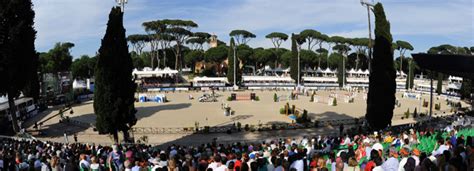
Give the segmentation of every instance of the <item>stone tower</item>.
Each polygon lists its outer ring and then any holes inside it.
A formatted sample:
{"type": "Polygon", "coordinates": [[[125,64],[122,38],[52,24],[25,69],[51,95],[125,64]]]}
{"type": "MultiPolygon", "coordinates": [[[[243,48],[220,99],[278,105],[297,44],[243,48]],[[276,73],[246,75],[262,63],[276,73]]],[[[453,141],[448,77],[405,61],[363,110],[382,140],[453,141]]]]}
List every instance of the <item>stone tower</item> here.
{"type": "Polygon", "coordinates": [[[209,40],[209,42],[210,48],[217,47],[218,43],[217,38],[217,36],[213,34],[213,36],[212,34],[209,40]]]}

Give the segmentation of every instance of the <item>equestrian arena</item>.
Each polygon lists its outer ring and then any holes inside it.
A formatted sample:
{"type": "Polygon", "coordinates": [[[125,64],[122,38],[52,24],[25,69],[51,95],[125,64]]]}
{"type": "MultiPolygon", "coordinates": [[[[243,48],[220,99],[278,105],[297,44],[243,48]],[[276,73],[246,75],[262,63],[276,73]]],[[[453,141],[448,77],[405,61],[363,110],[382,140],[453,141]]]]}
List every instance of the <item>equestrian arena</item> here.
{"type": "MultiPolygon", "coordinates": [[[[280,110],[288,103],[290,107],[294,105],[300,111],[307,110],[308,116],[312,121],[326,121],[351,120],[364,117],[366,109],[366,92],[350,92],[341,90],[333,91],[315,91],[312,99],[312,91],[302,93],[293,99],[291,97],[292,91],[259,90],[234,92],[242,100],[228,101],[231,96],[232,91],[184,91],[149,93],[148,96],[161,95],[166,97],[166,103],[160,103],[153,101],[135,103],[137,122],[134,127],[135,131],[132,135],[136,139],[146,137],[148,144],[162,144],[181,140],[192,142],[205,142],[215,138],[223,140],[243,140],[260,139],[277,134],[288,137],[314,133],[329,133],[338,129],[339,125],[324,125],[319,128],[290,130],[269,131],[227,134],[223,133],[205,134],[193,137],[193,129],[205,127],[223,127],[239,123],[243,126],[248,125],[257,127],[261,126],[294,123],[293,119],[285,114],[280,114],[280,110]],[[215,101],[203,102],[204,93],[210,96],[215,95],[215,101]],[[251,100],[242,97],[250,96],[250,93],[255,93],[257,100],[251,100]],[[226,112],[226,108],[230,108],[230,112],[226,112]],[[278,100],[275,102],[275,93],[278,100]]],[[[79,142],[94,143],[111,143],[109,135],[98,135],[94,128],[96,118],[93,107],[93,100],[72,106],[72,112],[66,111],[64,116],[69,117],[69,122],[60,122],[60,117],[55,115],[59,112],[59,108],[52,108],[35,117],[25,124],[30,125],[29,130],[34,130],[33,126],[35,122],[43,123],[40,127],[42,134],[35,137],[42,139],[62,142],[66,141],[64,133],[69,137],[76,135],[79,142]]],[[[416,108],[418,114],[429,112],[429,106],[422,104],[429,102],[430,94],[413,93],[409,95],[403,92],[397,92],[396,96],[398,103],[395,108],[392,124],[396,125],[412,123],[423,118],[413,118],[412,114],[416,108]],[[405,115],[407,110],[411,113],[408,119],[405,115]]],[[[439,110],[433,107],[433,116],[449,115],[455,111],[447,104],[446,96],[433,95],[433,105],[440,104],[439,110]]],[[[467,105],[459,101],[463,107],[467,105]]],[[[73,138],[68,138],[70,142],[73,138]]]]}

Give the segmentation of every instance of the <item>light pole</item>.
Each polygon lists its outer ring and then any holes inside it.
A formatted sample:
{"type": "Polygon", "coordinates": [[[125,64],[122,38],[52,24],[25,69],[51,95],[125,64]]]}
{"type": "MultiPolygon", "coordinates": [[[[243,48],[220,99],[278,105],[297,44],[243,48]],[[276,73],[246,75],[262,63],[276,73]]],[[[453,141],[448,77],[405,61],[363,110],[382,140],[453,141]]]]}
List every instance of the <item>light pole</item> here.
{"type": "Polygon", "coordinates": [[[297,67],[298,71],[297,86],[298,88],[300,85],[300,57],[301,45],[297,45],[298,55],[297,53],[298,57],[297,55],[298,59],[298,69],[297,67]]]}
{"type": "Polygon", "coordinates": [[[369,34],[368,51],[369,68],[369,72],[372,71],[371,61],[372,59],[372,46],[371,29],[370,11],[370,8],[374,6],[374,4],[373,0],[360,0],[360,2],[362,6],[366,6],[367,10],[368,18],[368,28],[369,34]]]}
{"type": "Polygon", "coordinates": [[[121,8],[121,9],[124,14],[124,8],[126,3],[127,5],[128,0],[116,0],[116,4],[117,2],[118,4],[121,8]]]}

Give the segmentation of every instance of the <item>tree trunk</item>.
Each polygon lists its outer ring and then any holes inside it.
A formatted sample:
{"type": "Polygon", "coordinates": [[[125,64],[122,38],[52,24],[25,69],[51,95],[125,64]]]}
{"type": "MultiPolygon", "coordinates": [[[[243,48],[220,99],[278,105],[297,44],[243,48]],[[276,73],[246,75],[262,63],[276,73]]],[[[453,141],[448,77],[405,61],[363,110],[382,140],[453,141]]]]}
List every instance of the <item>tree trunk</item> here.
{"type": "Polygon", "coordinates": [[[181,55],[180,50],[181,52],[181,48],[179,47],[180,45],[178,42],[176,45],[176,60],[174,65],[174,69],[180,71],[182,70],[179,68],[181,65],[179,63],[181,55]]]}
{"type": "Polygon", "coordinates": [[[358,69],[359,59],[359,52],[356,52],[356,69],[355,67],[356,71],[358,69]]]}
{"type": "Polygon", "coordinates": [[[113,137],[113,140],[115,144],[118,144],[118,131],[116,130],[112,133],[113,137]]]}
{"type": "Polygon", "coordinates": [[[151,53],[151,68],[154,69],[154,63],[153,65],[154,61],[154,59],[153,50],[151,53]]]}
{"type": "Polygon", "coordinates": [[[9,110],[12,121],[13,130],[15,133],[19,132],[19,128],[17,119],[16,114],[16,107],[13,93],[10,93],[9,91],[8,96],[9,110]]]}
{"type": "Polygon", "coordinates": [[[159,50],[157,50],[156,53],[157,63],[157,67],[160,68],[160,61],[159,54],[159,50]]]}
{"type": "Polygon", "coordinates": [[[402,55],[400,51],[400,76],[402,73],[403,59],[403,53],[402,55]]]}
{"type": "Polygon", "coordinates": [[[130,141],[130,136],[128,130],[123,130],[125,131],[122,131],[124,139],[125,142],[129,143],[130,141]]]}
{"type": "Polygon", "coordinates": [[[163,57],[164,55],[163,60],[163,65],[165,69],[166,67],[166,50],[163,50],[163,55],[164,53],[163,57]]]}

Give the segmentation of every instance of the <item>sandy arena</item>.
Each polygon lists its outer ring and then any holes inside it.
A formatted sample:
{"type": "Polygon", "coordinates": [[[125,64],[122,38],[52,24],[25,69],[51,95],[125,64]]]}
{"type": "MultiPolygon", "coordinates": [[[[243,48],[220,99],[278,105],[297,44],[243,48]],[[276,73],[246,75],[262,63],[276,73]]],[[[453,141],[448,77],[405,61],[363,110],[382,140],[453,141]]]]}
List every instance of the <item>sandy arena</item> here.
{"type": "MultiPolygon", "coordinates": [[[[226,101],[231,92],[215,91],[219,96],[216,102],[199,102],[198,98],[205,92],[172,92],[164,93],[170,102],[164,103],[148,102],[142,103],[136,102],[135,106],[138,111],[136,115],[138,121],[135,127],[157,127],[162,128],[185,127],[194,127],[197,121],[200,126],[221,126],[239,122],[243,125],[252,124],[291,123],[292,121],[289,117],[279,114],[279,110],[287,103],[301,109],[306,109],[313,120],[325,120],[346,119],[364,116],[366,109],[365,93],[356,93],[354,103],[344,103],[344,97],[351,93],[344,91],[317,91],[315,98],[320,102],[310,102],[310,96],[300,95],[297,100],[287,100],[291,91],[254,91],[261,101],[226,101]],[[338,93],[337,106],[329,106],[327,100],[331,93],[338,93]],[[225,116],[221,104],[228,104],[235,113],[231,116],[225,116]],[[277,102],[273,101],[274,92],[280,97],[281,101],[277,102]],[[189,99],[190,93],[194,97],[194,101],[189,99]]],[[[204,142],[209,141],[214,137],[218,137],[222,140],[243,140],[260,139],[277,135],[282,136],[292,136],[325,133],[337,130],[330,127],[316,129],[279,131],[270,131],[258,133],[241,133],[229,135],[225,134],[195,135],[168,134],[152,135],[147,135],[149,144],[161,144],[180,140],[187,136],[186,142],[204,142]]],[[[110,138],[106,135],[97,135],[90,126],[81,126],[70,124],[59,123],[59,116],[46,121],[41,127],[47,136],[37,136],[42,139],[65,142],[63,134],[65,130],[70,134],[77,133],[79,142],[111,143],[110,138]]],[[[402,98],[403,93],[398,92],[396,96],[401,103],[401,107],[395,107],[393,121],[393,125],[414,122],[413,118],[401,120],[403,113],[409,109],[411,113],[416,107],[418,112],[428,113],[429,108],[421,107],[421,101],[416,99],[402,98]]],[[[96,116],[93,112],[93,102],[89,101],[72,107],[74,112],[71,116],[68,111],[66,115],[72,119],[84,123],[94,124],[96,116]]],[[[30,120],[25,125],[30,126],[29,130],[35,130],[31,127],[36,121],[40,122],[59,112],[56,108],[46,111],[30,120]]],[[[452,109],[446,105],[445,99],[434,97],[434,104],[441,103],[441,110],[432,110],[438,115],[448,114],[452,109]]],[[[242,91],[236,93],[249,95],[252,91],[242,91]]],[[[429,95],[423,95],[423,99],[429,101],[429,95]]],[[[69,142],[74,141],[70,135],[69,142]]],[[[136,139],[142,135],[135,135],[136,139]]]]}

